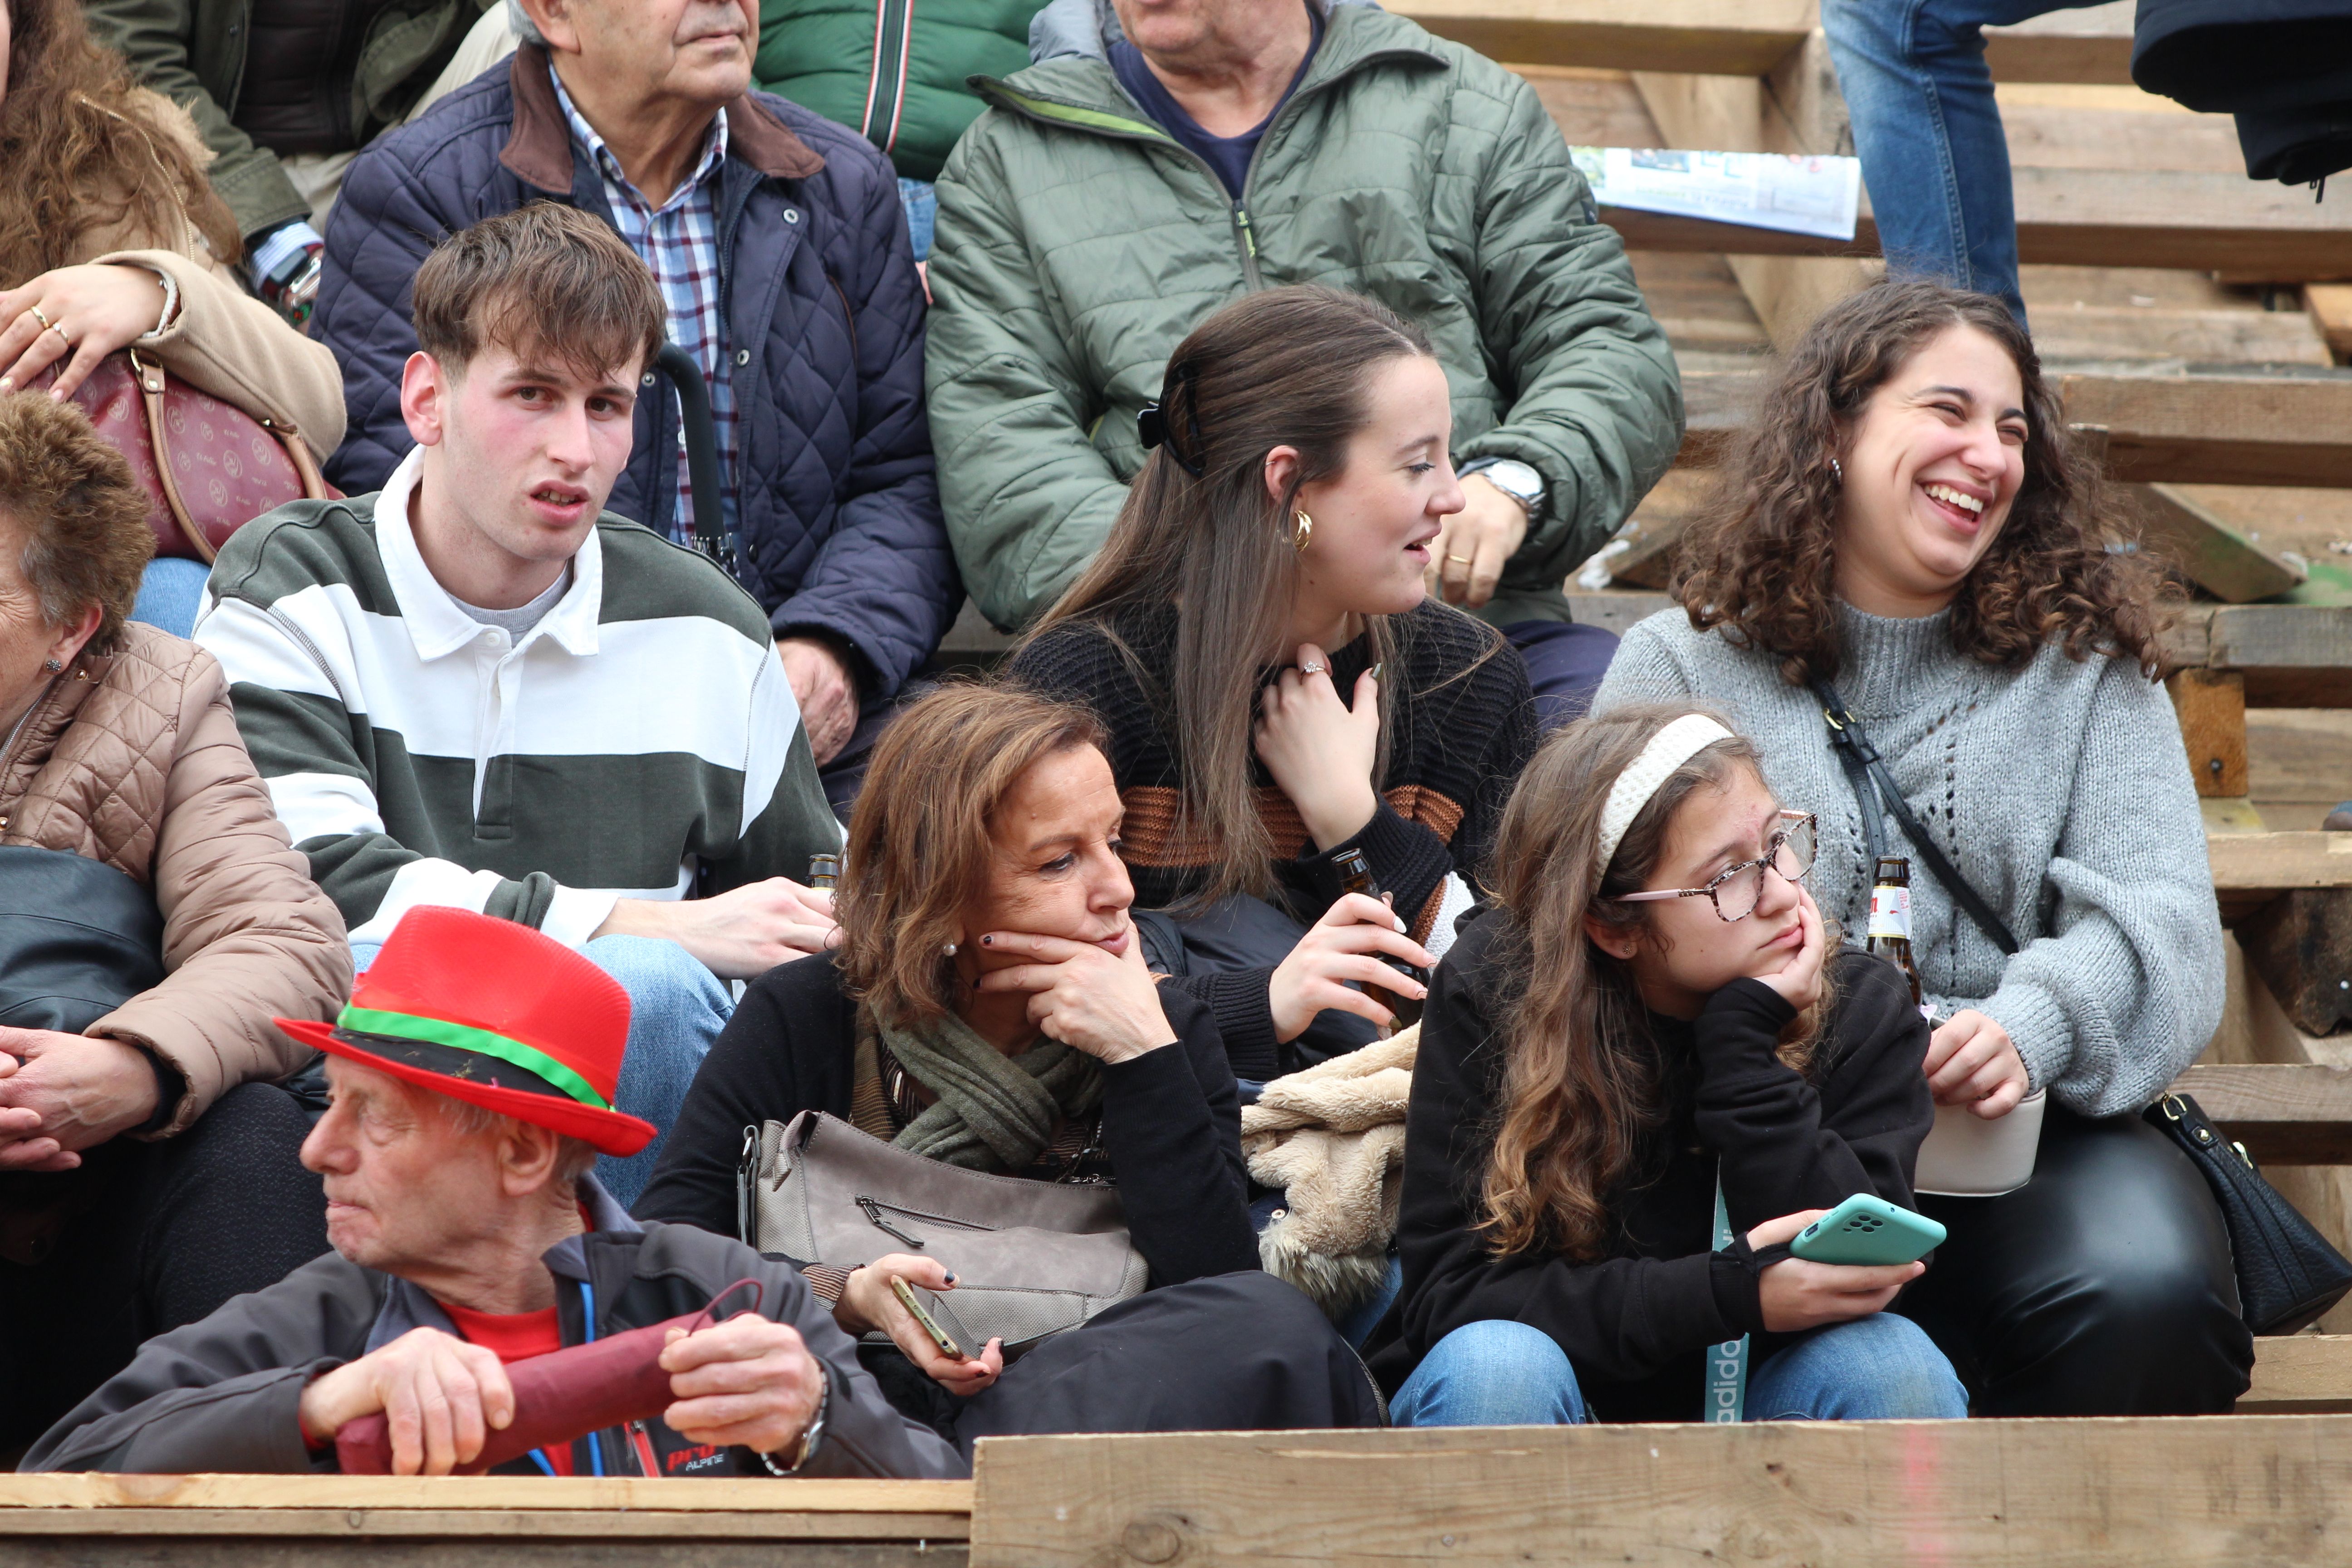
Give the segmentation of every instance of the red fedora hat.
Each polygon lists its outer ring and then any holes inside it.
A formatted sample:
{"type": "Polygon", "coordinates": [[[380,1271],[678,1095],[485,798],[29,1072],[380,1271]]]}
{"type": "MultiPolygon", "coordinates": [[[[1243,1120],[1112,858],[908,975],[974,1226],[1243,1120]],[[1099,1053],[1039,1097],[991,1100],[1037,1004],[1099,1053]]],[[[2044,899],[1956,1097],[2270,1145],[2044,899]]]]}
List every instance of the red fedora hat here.
{"type": "Polygon", "coordinates": [[[589,1142],[603,1152],[623,1157],[638,1152],[657,1134],[654,1125],[612,1106],[630,1026],[630,1002],[625,988],[593,962],[530,927],[456,908],[421,905],[402,917],[334,1025],[279,1017],[278,1025],[302,1042],[422,1087],[589,1142]]]}

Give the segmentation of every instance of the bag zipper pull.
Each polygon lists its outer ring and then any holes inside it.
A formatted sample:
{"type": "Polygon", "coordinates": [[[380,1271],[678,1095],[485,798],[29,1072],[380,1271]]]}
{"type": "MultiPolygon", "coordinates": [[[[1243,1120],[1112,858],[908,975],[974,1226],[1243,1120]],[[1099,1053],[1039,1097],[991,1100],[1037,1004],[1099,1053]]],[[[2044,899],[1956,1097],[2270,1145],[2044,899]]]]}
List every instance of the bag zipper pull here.
{"type": "Polygon", "coordinates": [[[919,1252],[924,1251],[925,1243],[899,1229],[882,1217],[879,1206],[874,1198],[861,1195],[855,1200],[872,1224],[919,1252]]]}

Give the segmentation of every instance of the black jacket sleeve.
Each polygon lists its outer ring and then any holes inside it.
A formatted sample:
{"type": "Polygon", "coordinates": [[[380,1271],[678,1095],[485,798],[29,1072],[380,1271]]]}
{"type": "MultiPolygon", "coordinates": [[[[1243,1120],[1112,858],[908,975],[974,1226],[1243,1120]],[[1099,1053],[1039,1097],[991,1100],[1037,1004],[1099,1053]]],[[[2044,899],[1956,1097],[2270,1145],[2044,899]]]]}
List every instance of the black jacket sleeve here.
{"type": "Polygon", "coordinates": [[[1897,972],[1883,961],[1850,950],[1831,958],[1834,1000],[1810,1081],[1774,1056],[1778,1033],[1794,1013],[1776,993],[1758,980],[1738,980],[1712,996],[1693,1026],[1699,1067],[1695,1121],[1702,1142],[1722,1152],[1725,1204],[1734,1229],[1742,1233],[1769,1219],[1811,1208],[1830,1208],[1860,1192],[1915,1208],[1911,1184],[1918,1148],[1933,1123],[1934,1109],[1923,1070],[1928,1031],[1897,972]]]}
{"type": "Polygon", "coordinates": [[[851,1005],[842,993],[833,957],[822,953],[777,967],[752,983],[699,1068],[646,1188],[632,1209],[636,1219],[688,1224],[732,1238],[738,1231],[737,1177],[745,1130],[814,1110],[847,1119],[855,1039],[851,1005]]]}
{"type": "Polygon", "coordinates": [[[1729,1254],[1664,1258],[1615,1258],[1576,1263],[1549,1251],[1496,1257],[1477,1230],[1490,1124],[1502,1079],[1503,1041],[1486,1008],[1494,976],[1486,962],[1501,921],[1491,914],[1475,922],[1440,964],[1424,1013],[1409,1110],[1399,1241],[1403,1272],[1400,1324],[1415,1362],[1454,1329],[1486,1319],[1527,1323],[1551,1336],[1580,1370],[1619,1382],[1648,1377],[1674,1358],[1762,1326],[1732,1315],[1754,1308],[1747,1261],[1729,1254]]]}
{"type": "Polygon", "coordinates": [[[1150,1263],[1153,1286],[1259,1268],[1259,1256],[1246,1203],[1246,1169],[1240,1143],[1238,1094],[1213,1016],[1190,995],[1163,987],[1160,1000],[1178,1038],[1172,1044],[1104,1068],[1103,1132],[1133,1243],[1150,1263]]]}

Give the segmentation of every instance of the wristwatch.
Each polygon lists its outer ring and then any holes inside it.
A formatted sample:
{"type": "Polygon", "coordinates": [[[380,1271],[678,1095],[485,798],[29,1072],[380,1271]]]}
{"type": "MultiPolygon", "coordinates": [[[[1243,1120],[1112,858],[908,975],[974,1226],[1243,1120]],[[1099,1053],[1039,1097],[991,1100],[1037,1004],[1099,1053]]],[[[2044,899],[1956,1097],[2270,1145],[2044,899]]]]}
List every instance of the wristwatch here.
{"type": "Polygon", "coordinates": [[[1481,475],[1499,491],[1521,504],[1531,526],[1543,519],[1548,489],[1540,473],[1529,465],[1513,458],[1490,457],[1473,459],[1457,469],[1460,476],[1481,475]]]}
{"type": "Polygon", "coordinates": [[[774,1458],[765,1452],[757,1456],[771,1474],[779,1478],[789,1478],[796,1475],[803,1468],[821,1445],[825,1427],[830,1398],[830,1378],[822,1361],[816,1363],[821,1386],[820,1397],[811,1419],[794,1449],[793,1460],[789,1466],[780,1466],[774,1458]]]}

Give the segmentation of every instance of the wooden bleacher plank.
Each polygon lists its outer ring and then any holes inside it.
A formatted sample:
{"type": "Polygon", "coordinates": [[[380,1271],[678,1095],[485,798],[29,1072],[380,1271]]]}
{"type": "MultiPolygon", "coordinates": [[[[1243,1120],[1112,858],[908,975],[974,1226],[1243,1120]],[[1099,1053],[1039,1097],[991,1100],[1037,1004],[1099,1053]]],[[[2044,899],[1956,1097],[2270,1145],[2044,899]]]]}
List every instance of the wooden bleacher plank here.
{"type": "Polygon", "coordinates": [[[1944,1568],[2158,1563],[2192,1568],[2304,1568],[2352,1530],[2352,1417],[2291,1415],[1921,1423],[1800,1423],[986,1439],[978,1449],[972,1568],[1117,1568],[1129,1563],[1207,1568],[1306,1561],[1344,1568],[1438,1563],[1455,1568],[1606,1563],[1630,1568],[1688,1568],[1695,1563],[1933,1563],[1944,1568]]]}
{"type": "Polygon", "coordinates": [[[2112,0],[2109,4],[2051,13],[2013,26],[1984,28],[1987,61],[1998,81],[2131,85],[2129,68],[2136,0],[2112,0]]]}
{"type": "Polygon", "coordinates": [[[2144,525],[2144,543],[2168,557],[2191,582],[2215,597],[2230,603],[2246,603],[2284,594],[2305,581],[2308,570],[2283,559],[2231,525],[2192,496],[2176,487],[2162,485],[2131,486],[2131,498],[2144,525]]]}
{"type": "Polygon", "coordinates": [[[1391,7],[1435,34],[1456,40],[1495,59],[1539,65],[1685,72],[1754,78],[1771,70],[1816,25],[1813,0],[1402,0],[1391,7]]]}
{"type": "Polygon", "coordinates": [[[2208,847],[2216,891],[2260,891],[2352,887],[2352,834],[2318,831],[2292,831],[2258,834],[2233,834],[2208,838],[2208,847]]]}
{"type": "Polygon", "coordinates": [[[2352,1335],[2306,1334],[2256,1339],[2256,1361],[2251,1386],[2235,1406],[2238,1415],[2312,1415],[2352,1412],[2352,1335]]]}
{"type": "Polygon", "coordinates": [[[2330,1165],[2352,1161],[2352,1069],[2325,1064],[2193,1064],[2173,1085],[2192,1096],[2229,1138],[2242,1142],[2258,1164],[2330,1165]]]}
{"type": "Polygon", "coordinates": [[[385,1568],[575,1568],[625,1563],[692,1563],[695,1568],[771,1568],[781,1548],[797,1568],[954,1568],[968,1539],[972,1487],[965,1481],[449,1478],[304,1476],[127,1476],[71,1474],[0,1477],[0,1561],[64,1568],[171,1564],[173,1568],[304,1568],[320,1563],[385,1568]]]}

